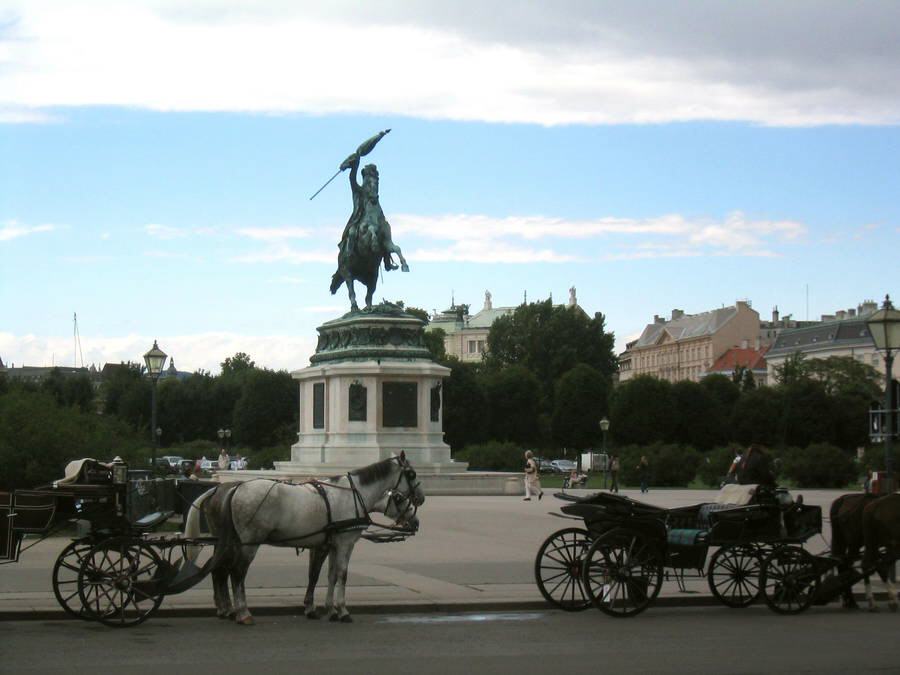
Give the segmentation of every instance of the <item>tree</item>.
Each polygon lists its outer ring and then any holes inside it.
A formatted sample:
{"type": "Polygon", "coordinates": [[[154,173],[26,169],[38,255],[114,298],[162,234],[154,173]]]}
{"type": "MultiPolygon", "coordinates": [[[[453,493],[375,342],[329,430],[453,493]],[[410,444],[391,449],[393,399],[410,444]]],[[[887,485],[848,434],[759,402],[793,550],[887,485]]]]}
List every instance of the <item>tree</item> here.
{"type": "Polygon", "coordinates": [[[437,328],[431,331],[424,331],[424,337],[425,343],[434,360],[440,362],[445,361],[447,357],[445,343],[446,332],[441,328],[437,328]]]}
{"type": "Polygon", "coordinates": [[[715,373],[707,376],[702,379],[700,383],[722,407],[726,414],[729,414],[741,394],[740,388],[728,377],[722,374],[715,373]]]}
{"type": "Polygon", "coordinates": [[[482,379],[480,375],[481,364],[466,363],[452,357],[444,364],[451,368],[451,375],[444,380],[442,389],[443,399],[443,426],[446,442],[455,450],[487,440],[486,432],[489,414],[482,379]]]}
{"type": "Polygon", "coordinates": [[[295,438],[299,408],[299,389],[287,371],[256,370],[249,373],[244,381],[243,391],[235,406],[232,429],[235,441],[254,449],[258,449],[284,443],[289,443],[295,438]]]}
{"type": "Polygon", "coordinates": [[[493,440],[502,441],[511,441],[527,445],[532,445],[539,441],[540,385],[536,376],[524,366],[512,366],[501,370],[490,372],[486,378],[485,386],[489,415],[488,437],[493,440]]]}
{"type": "Polygon", "coordinates": [[[600,435],[599,420],[607,413],[609,388],[607,379],[595,369],[585,364],[579,364],[561,376],[557,383],[552,423],[552,431],[554,440],[563,447],[582,449],[594,446],[600,435]]]}
{"type": "Polygon", "coordinates": [[[781,444],[781,423],[783,404],[783,396],[780,388],[762,387],[744,393],[735,405],[730,419],[729,440],[736,441],[746,447],[753,442],[772,447],[781,444]]]}
{"type": "Polygon", "coordinates": [[[676,422],[670,382],[646,375],[642,375],[627,381],[613,390],[610,405],[610,429],[614,438],[619,445],[627,444],[644,445],[665,440],[672,437],[676,422]]]}
{"type": "Polygon", "coordinates": [[[805,356],[799,351],[797,351],[788,356],[782,364],[774,368],[774,374],[776,383],[783,385],[789,385],[804,379],[808,378],[808,368],[805,356]]]}
{"type": "Polygon", "coordinates": [[[805,364],[805,369],[808,376],[822,382],[826,392],[830,395],[851,395],[866,399],[867,401],[880,400],[881,396],[882,377],[876,369],[851,357],[832,356],[825,359],[813,359],[805,364]]]}
{"type": "Polygon", "coordinates": [[[817,442],[833,443],[835,436],[834,419],[832,413],[832,403],[828,396],[822,383],[807,379],[800,379],[783,387],[783,412],[781,421],[782,431],[782,445],[787,446],[804,447],[817,442]]]}
{"type": "Polygon", "coordinates": [[[705,451],[724,441],[727,418],[722,406],[706,388],[695,382],[685,380],[674,383],[670,389],[675,409],[675,421],[672,437],[668,440],[705,451]]]}
{"type": "Polygon", "coordinates": [[[228,357],[221,363],[222,375],[226,376],[238,374],[255,368],[255,362],[251,359],[249,355],[243,352],[238,352],[232,357],[228,357]]]}
{"type": "Polygon", "coordinates": [[[531,371],[544,386],[544,394],[552,399],[555,384],[560,376],[580,363],[586,364],[611,381],[616,365],[614,350],[614,335],[605,331],[605,316],[598,312],[591,320],[577,307],[553,306],[550,300],[521,305],[512,314],[498,318],[492,325],[488,337],[487,364],[495,369],[519,364],[531,371]]]}

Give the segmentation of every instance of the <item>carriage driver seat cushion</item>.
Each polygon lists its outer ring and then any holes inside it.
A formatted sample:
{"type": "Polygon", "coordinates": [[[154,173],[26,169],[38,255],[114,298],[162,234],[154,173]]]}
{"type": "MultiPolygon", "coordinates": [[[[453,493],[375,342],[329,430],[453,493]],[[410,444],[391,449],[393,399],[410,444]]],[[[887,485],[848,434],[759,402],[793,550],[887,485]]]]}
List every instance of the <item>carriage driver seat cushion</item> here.
{"type": "Polygon", "coordinates": [[[744,506],[750,504],[756,493],[758,485],[754,484],[743,485],[737,484],[726,484],[720,490],[715,501],[716,504],[725,504],[733,506],[744,506]]]}

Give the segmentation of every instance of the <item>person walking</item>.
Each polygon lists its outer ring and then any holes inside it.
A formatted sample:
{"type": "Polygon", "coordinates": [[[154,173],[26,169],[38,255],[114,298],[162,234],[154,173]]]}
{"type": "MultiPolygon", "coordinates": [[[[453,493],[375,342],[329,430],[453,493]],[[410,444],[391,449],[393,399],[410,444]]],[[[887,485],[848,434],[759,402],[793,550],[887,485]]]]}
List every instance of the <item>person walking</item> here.
{"type": "Polygon", "coordinates": [[[641,483],[641,492],[644,493],[648,492],[649,472],[649,463],[646,456],[642,456],[637,467],[641,483]]]}
{"type": "Polygon", "coordinates": [[[609,470],[611,479],[610,490],[611,492],[618,493],[619,489],[617,477],[620,467],[620,462],[617,455],[613,454],[610,461],[610,468],[609,470]]]}
{"type": "Polygon", "coordinates": [[[524,482],[525,488],[525,496],[524,501],[531,501],[531,492],[537,492],[538,500],[542,500],[543,494],[541,486],[537,462],[534,459],[533,452],[529,450],[525,454],[526,465],[525,468],[525,478],[524,482]]]}
{"type": "Polygon", "coordinates": [[[220,449],[220,453],[217,461],[217,465],[220,470],[228,470],[230,461],[228,456],[226,453],[224,448],[220,449]]]}

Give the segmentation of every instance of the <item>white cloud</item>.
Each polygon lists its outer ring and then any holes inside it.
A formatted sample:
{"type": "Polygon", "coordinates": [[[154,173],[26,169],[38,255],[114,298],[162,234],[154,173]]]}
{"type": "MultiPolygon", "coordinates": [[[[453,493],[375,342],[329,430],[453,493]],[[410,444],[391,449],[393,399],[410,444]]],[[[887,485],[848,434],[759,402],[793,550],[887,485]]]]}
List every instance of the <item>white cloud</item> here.
{"type": "Polygon", "coordinates": [[[899,13],[897,3],[787,3],[653,4],[654,22],[647,22],[645,3],[580,2],[492,4],[487,9],[483,2],[350,3],[242,2],[230,0],[185,3],[163,0],[124,3],[112,0],[17,1],[0,33],[0,122],[6,109],[9,121],[42,121],[43,107],[116,104],[162,110],[395,114],[429,118],[548,124],[744,120],[780,125],[844,123],[889,124],[900,123],[900,85],[894,75],[900,68],[899,13]]]}
{"type": "MultiPolygon", "coordinates": [[[[315,351],[316,339],[312,337],[298,337],[290,335],[257,336],[210,332],[190,335],[158,336],[141,336],[132,334],[124,336],[108,337],[81,335],[85,365],[94,363],[100,369],[104,363],[142,362],[142,356],[156,338],[163,350],[173,358],[177,369],[191,372],[202,369],[217,373],[223,360],[239,351],[247,352],[259,367],[293,370],[309,366],[309,358],[315,351]]],[[[6,365],[29,366],[75,365],[71,336],[43,337],[0,332],[0,352],[6,365]]],[[[76,365],[81,365],[80,356],[76,365]]]]}
{"type": "Polygon", "coordinates": [[[7,241],[37,233],[49,232],[55,230],[57,226],[50,224],[44,224],[33,226],[24,225],[15,220],[9,220],[0,225],[0,242],[7,241]]]}
{"type": "Polygon", "coordinates": [[[256,240],[267,241],[282,241],[286,239],[302,238],[306,238],[310,236],[310,231],[308,228],[296,227],[288,227],[276,228],[240,228],[235,230],[236,234],[256,240]]]}
{"type": "Polygon", "coordinates": [[[163,240],[169,240],[183,238],[188,236],[189,232],[185,229],[159,224],[149,224],[144,227],[145,232],[152,237],[163,240]]]}

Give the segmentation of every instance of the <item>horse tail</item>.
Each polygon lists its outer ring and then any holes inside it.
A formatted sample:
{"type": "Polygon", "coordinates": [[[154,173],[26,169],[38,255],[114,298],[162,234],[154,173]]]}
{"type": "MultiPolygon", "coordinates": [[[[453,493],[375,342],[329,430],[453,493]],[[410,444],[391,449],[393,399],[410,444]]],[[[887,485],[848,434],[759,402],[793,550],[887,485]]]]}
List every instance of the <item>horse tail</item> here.
{"type": "Polygon", "coordinates": [[[233,558],[233,549],[240,546],[240,541],[234,526],[232,510],[232,503],[233,497],[240,483],[228,488],[223,498],[216,525],[216,535],[217,539],[213,555],[208,564],[210,572],[226,564],[233,558]]]}
{"type": "Polygon", "coordinates": [[[832,554],[841,558],[846,555],[848,542],[844,528],[844,524],[841,522],[840,515],[841,510],[845,501],[850,495],[842,495],[833,502],[830,508],[829,515],[832,530],[831,547],[832,554]]]}
{"type": "Polygon", "coordinates": [[[339,270],[333,274],[330,288],[331,295],[335,294],[340,287],[345,281],[339,270]]]}
{"type": "MultiPolygon", "coordinates": [[[[208,490],[198,497],[189,507],[188,515],[185,519],[184,537],[187,539],[198,539],[201,535],[201,515],[203,508],[203,504],[217,491],[219,485],[208,490]]],[[[196,561],[201,549],[199,545],[190,545],[185,547],[185,559],[192,562],[196,561]]]]}

